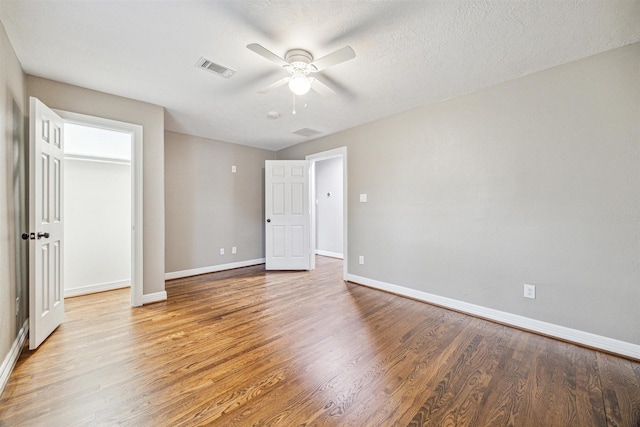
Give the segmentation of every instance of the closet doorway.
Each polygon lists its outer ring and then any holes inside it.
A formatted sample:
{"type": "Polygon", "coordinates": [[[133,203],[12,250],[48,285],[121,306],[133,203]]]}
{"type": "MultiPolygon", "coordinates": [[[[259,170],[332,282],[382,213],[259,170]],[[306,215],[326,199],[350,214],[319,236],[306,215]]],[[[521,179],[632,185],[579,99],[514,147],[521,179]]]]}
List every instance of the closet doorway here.
{"type": "Polygon", "coordinates": [[[64,165],[63,188],[65,228],[64,233],[64,297],[75,296],[127,287],[131,288],[131,304],[136,307],[142,304],[142,126],[63,111],[56,111],[64,120],[64,165]]]}
{"type": "Polygon", "coordinates": [[[74,123],[65,123],[64,176],[65,255],[64,264],[64,285],[65,297],[74,296],[131,286],[131,134],[74,123]]]}

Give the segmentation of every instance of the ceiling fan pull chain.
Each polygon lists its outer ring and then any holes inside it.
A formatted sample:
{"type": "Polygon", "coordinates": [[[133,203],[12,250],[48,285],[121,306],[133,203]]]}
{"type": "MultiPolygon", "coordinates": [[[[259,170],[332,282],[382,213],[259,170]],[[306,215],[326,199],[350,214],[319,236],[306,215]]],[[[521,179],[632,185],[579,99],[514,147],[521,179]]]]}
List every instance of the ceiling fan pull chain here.
{"type": "Polygon", "coordinates": [[[296,96],[297,95],[293,94],[293,110],[292,114],[295,115],[296,113],[296,96]]]}

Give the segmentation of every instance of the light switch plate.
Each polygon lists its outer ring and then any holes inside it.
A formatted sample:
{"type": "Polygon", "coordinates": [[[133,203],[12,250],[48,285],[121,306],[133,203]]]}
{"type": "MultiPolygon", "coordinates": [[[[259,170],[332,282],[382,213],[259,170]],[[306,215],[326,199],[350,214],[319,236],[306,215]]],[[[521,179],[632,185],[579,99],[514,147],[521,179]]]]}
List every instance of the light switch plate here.
{"type": "Polygon", "coordinates": [[[365,193],[361,194],[360,193],[359,198],[360,202],[367,202],[367,194],[365,193]]]}

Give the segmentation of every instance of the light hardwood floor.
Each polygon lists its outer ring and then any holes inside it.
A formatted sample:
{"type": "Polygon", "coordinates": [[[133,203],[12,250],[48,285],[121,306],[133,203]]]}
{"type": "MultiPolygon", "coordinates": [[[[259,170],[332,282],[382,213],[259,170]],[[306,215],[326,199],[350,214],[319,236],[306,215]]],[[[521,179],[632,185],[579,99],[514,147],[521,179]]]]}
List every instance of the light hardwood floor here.
{"type": "Polygon", "coordinates": [[[341,261],[319,256],[314,272],[264,272],[262,265],[167,282],[168,301],[133,309],[129,306],[127,289],[67,299],[66,321],[35,353],[25,349],[0,400],[0,426],[46,426],[105,425],[155,426],[217,425],[222,426],[432,426],[640,426],[640,363],[583,348],[342,281],[341,261]]]}

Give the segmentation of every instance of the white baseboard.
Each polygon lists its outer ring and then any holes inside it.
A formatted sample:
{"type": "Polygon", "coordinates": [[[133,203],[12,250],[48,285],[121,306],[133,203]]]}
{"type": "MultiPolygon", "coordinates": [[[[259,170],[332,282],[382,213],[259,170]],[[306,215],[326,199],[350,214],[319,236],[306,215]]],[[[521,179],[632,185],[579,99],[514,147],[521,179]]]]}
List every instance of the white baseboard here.
{"type": "Polygon", "coordinates": [[[203,274],[221,271],[262,264],[265,263],[265,258],[259,258],[261,259],[256,259],[212,266],[192,269],[173,272],[165,273],[165,280],[169,280],[174,279],[203,274]]]}
{"type": "Polygon", "coordinates": [[[158,292],[150,294],[146,294],[142,295],[141,301],[143,305],[146,304],[157,302],[164,301],[167,299],[167,295],[166,291],[160,291],[162,292],[158,292]]]}
{"type": "Polygon", "coordinates": [[[514,314],[424,292],[367,278],[349,274],[347,278],[349,281],[422,301],[483,318],[571,342],[640,360],[640,345],[634,344],[570,328],[537,320],[514,314]]]}
{"type": "Polygon", "coordinates": [[[131,282],[130,278],[125,280],[105,283],[84,286],[82,287],[67,289],[65,289],[64,294],[64,298],[72,297],[106,291],[128,287],[130,287],[131,282]]]}
{"type": "Polygon", "coordinates": [[[7,354],[0,367],[0,396],[2,394],[12,371],[19,357],[27,336],[29,328],[29,319],[27,319],[18,333],[12,345],[8,354],[7,354]]]}
{"type": "Polygon", "coordinates": [[[343,255],[342,253],[338,253],[327,251],[316,249],[315,253],[318,255],[330,257],[334,258],[343,259],[343,255]]]}

